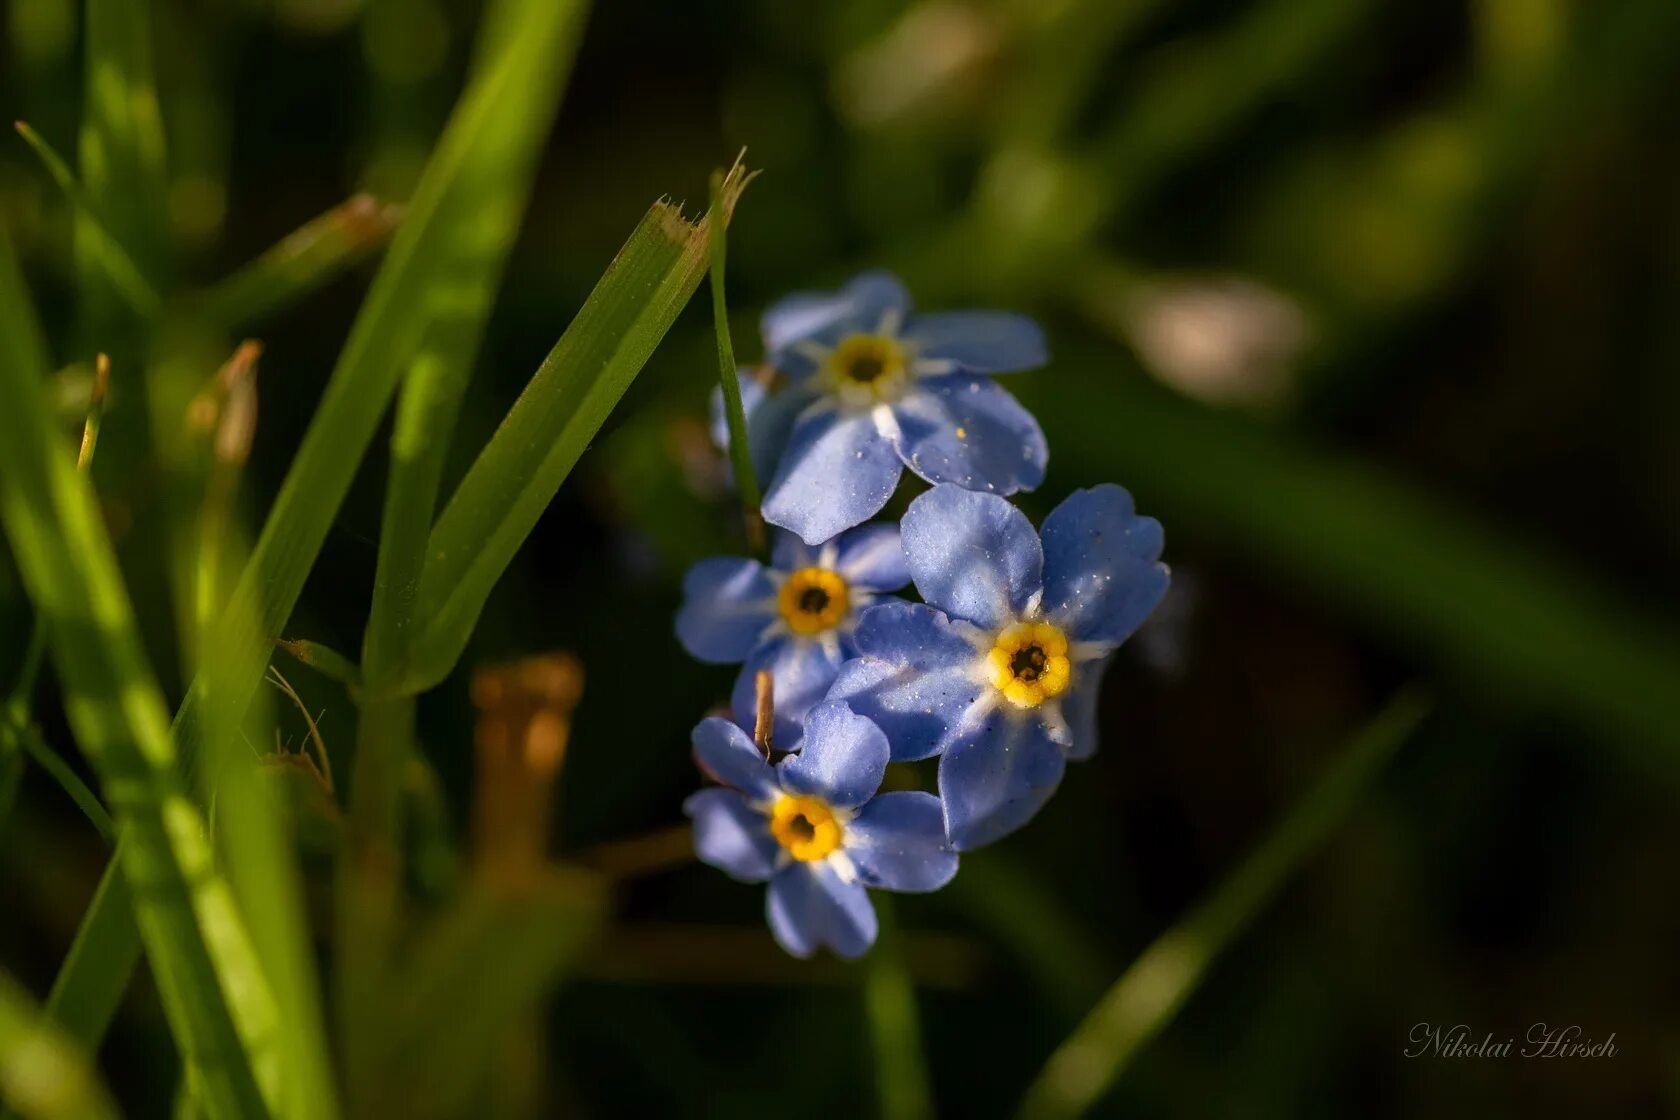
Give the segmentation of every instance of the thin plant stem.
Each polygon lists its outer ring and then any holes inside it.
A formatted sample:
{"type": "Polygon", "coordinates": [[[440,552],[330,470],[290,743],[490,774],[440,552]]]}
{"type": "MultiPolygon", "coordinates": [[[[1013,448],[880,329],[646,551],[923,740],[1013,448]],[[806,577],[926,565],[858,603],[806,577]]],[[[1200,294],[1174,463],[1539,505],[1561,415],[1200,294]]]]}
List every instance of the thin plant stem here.
{"type": "MultiPolygon", "coordinates": [[[[727,222],[715,222],[709,232],[710,281],[719,367],[719,379],[729,436],[729,451],[737,488],[742,503],[744,525],[750,547],[757,553],[765,549],[765,530],[760,510],[761,495],[750,452],[744,408],[728,320],[725,277],[727,245],[727,222]]],[[[710,181],[710,209],[717,214],[725,180],[723,171],[715,171],[710,181]]]]}
{"type": "Polygon", "coordinates": [[[913,983],[901,951],[895,909],[891,899],[878,893],[874,899],[879,921],[878,939],[868,958],[863,993],[874,1053],[876,1086],[882,1120],[926,1120],[934,1115],[933,1098],[921,1042],[919,1020],[913,983]]]}

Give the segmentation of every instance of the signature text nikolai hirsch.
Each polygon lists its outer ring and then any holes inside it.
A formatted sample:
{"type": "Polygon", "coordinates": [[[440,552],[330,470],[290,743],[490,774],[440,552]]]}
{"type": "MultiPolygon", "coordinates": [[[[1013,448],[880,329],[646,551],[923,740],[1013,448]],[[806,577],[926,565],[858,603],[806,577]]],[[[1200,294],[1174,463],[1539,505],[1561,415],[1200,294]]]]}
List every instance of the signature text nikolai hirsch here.
{"type": "Polygon", "coordinates": [[[1467,1024],[1443,1025],[1420,1021],[1411,1028],[1404,1056],[1409,1058],[1426,1057],[1455,1058],[1597,1058],[1614,1057],[1618,1052],[1615,1032],[1601,1040],[1588,1036],[1579,1025],[1553,1026],[1543,1023],[1530,1025],[1521,1042],[1515,1037],[1496,1036],[1493,1032],[1478,1032],[1467,1024]]]}

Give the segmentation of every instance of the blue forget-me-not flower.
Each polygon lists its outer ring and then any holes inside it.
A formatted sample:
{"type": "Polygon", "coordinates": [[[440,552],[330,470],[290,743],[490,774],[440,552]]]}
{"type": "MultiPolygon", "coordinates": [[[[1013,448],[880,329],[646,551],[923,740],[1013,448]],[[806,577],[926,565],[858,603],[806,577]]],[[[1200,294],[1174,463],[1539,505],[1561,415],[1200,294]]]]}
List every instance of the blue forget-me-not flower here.
{"type": "Polygon", "coordinates": [[[679,640],[693,656],[712,663],[744,663],[731,698],[735,716],[744,726],[753,726],[756,676],[761,669],[773,673],[777,744],[795,742],[806,711],[824,696],[844,661],[858,653],[852,638],[859,612],[910,581],[897,526],[876,524],[855,528],[817,547],[807,546],[791,533],[776,532],[769,567],[749,558],[714,556],[691,567],[684,581],[685,600],[675,620],[679,640]]]}
{"type": "Polygon", "coordinates": [[[955,876],[958,858],[946,842],[938,798],[919,791],[877,793],[891,752],[883,731],[839,702],[825,702],[810,710],[798,752],[771,766],[740,727],[717,716],[700,722],[693,734],[695,757],[702,770],[728,788],[707,788],[687,798],[684,811],[693,819],[696,851],[703,861],[744,882],[768,882],[766,917],[775,939],[792,955],[806,957],[825,944],[847,960],[861,956],[876,939],[877,921],[866,887],[915,892],[938,889],[955,876]]]}
{"type": "Polygon", "coordinates": [[[912,315],[910,296],[898,280],[880,271],[861,274],[837,292],[794,294],[769,307],[762,321],[767,360],[788,382],[767,395],[750,390],[749,440],[756,467],[764,474],[775,461],[762,508],[764,518],[814,545],[874,516],[890,498],[905,466],[928,481],[1001,494],[1035,488],[1042,480],[1047,459],[1045,439],[1035,419],[988,375],[1042,366],[1047,357],[1042,331],[1026,316],[979,310],[912,315]]]}
{"type": "Polygon", "coordinates": [[[1095,750],[1095,705],[1107,657],[1146,619],[1168,587],[1168,569],[1158,561],[1164,542],[1159,522],[1136,514],[1130,494],[1114,484],[1077,491],[1047,516],[1040,536],[1022,512],[998,496],[941,484],[913,501],[901,523],[903,545],[915,585],[927,604],[881,604],[862,614],[854,636],[862,657],[845,665],[829,694],[881,726],[898,761],[940,755],[939,786],[948,837],[958,850],[994,841],[1028,821],[1055,791],[1067,759],[1083,759],[1095,750]]]}

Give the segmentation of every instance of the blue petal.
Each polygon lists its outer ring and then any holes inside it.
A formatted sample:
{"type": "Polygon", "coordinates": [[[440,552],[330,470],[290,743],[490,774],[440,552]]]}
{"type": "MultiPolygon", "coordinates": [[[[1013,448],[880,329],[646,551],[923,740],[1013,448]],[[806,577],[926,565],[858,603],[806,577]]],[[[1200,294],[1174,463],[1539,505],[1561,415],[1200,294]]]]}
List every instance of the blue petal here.
{"type": "Polygon", "coordinates": [[[920,672],[954,669],[967,670],[980,656],[979,646],[967,636],[977,632],[950,621],[941,611],[929,606],[894,600],[871,606],[860,614],[853,638],[860,653],[920,672]]]}
{"type": "Polygon", "coordinates": [[[826,701],[812,708],[806,716],[804,734],[796,754],[781,761],[777,771],[783,788],[791,792],[818,796],[833,806],[852,808],[865,803],[878,789],[890,757],[888,741],[881,729],[864,717],[857,715],[844,702],[826,701]]]}
{"type": "Polygon", "coordinates": [[[1045,557],[1045,613],[1068,629],[1076,640],[1118,644],[1133,633],[1160,601],[1169,586],[1168,568],[1157,561],[1163,548],[1162,528],[1155,519],[1136,515],[1130,494],[1118,485],[1106,484],[1087,490],[1077,490],[1048,515],[1042,528],[1045,557]]]}
{"type": "Polygon", "coordinates": [[[823,862],[794,863],[774,874],[767,892],[766,917],[775,939],[790,954],[803,958],[811,956],[818,946],[826,944],[844,959],[857,959],[873,944],[878,931],[876,914],[861,882],[843,882],[829,865],[823,862]]]}
{"type": "Polygon", "coordinates": [[[1070,742],[1065,754],[1071,760],[1082,761],[1089,758],[1097,749],[1097,707],[1101,692],[1103,677],[1113,657],[1104,657],[1099,659],[1083,662],[1075,666],[1071,687],[1061,699],[1063,716],[1070,730],[1070,742]]]}
{"type": "Polygon", "coordinates": [[[777,529],[771,535],[771,566],[773,570],[784,574],[817,564],[820,554],[820,546],[808,546],[796,535],[785,530],[777,529]]]}
{"type": "Polygon", "coordinates": [[[768,830],[767,817],[750,807],[744,797],[735,790],[714,788],[698,791],[684,802],[684,812],[692,819],[696,854],[700,860],[742,882],[762,882],[770,878],[773,873],[779,846],[768,830]]]}
{"type": "Polygon", "coordinates": [[[756,560],[736,557],[715,557],[700,561],[691,568],[684,579],[684,602],[676,617],[676,633],[683,647],[698,660],[716,663],[742,662],[758,644],[765,629],[775,619],[776,587],[765,570],[756,560]]]}
{"type": "Polygon", "coordinates": [[[696,726],[691,736],[696,763],[708,776],[757,800],[764,800],[776,795],[778,787],[774,772],[746,732],[729,720],[718,717],[708,717],[696,726]]]}
{"type": "Polygon", "coordinates": [[[930,482],[953,482],[967,489],[1009,494],[1035,488],[1043,481],[1048,455],[1046,441],[1036,420],[1009,393],[987,378],[961,374],[923,379],[893,408],[900,432],[896,444],[901,457],[916,474],[930,482]]]}
{"type": "Polygon", "coordinates": [[[1064,757],[1059,746],[1050,739],[1041,721],[1012,709],[994,709],[974,738],[953,745],[940,759],[939,784],[947,834],[954,848],[965,851],[988,844],[1016,830],[1033,817],[1054,792],[1064,770],[1064,757]]]}
{"type": "Polygon", "coordinates": [[[968,373],[1004,373],[1035,368],[1047,363],[1048,355],[1043,332],[1032,319],[1016,313],[993,311],[958,311],[917,315],[907,325],[903,336],[919,345],[919,358],[951,360],[968,373]]]}
{"type": "Polygon", "coordinates": [[[749,658],[738,677],[732,693],[731,706],[736,719],[743,727],[752,726],[756,718],[756,673],[763,668],[772,671],[774,708],[773,746],[784,750],[793,748],[802,737],[805,718],[811,707],[822,699],[835,679],[845,654],[844,648],[833,657],[818,640],[788,635],[766,645],[749,658]]]}
{"type": "Polygon", "coordinates": [[[844,846],[865,885],[906,892],[933,891],[949,882],[958,869],[958,857],[947,844],[940,799],[919,790],[884,793],[868,802],[845,828],[844,846]]]}
{"type": "Polygon", "coordinates": [[[853,585],[872,591],[892,591],[902,588],[911,581],[898,527],[890,524],[870,524],[843,533],[836,543],[835,569],[853,585]]]}
{"type": "Polygon", "coordinates": [[[835,293],[795,293],[775,303],[764,314],[761,327],[768,361],[792,378],[804,377],[815,368],[815,363],[794,348],[796,342],[809,341],[829,348],[848,335],[856,333],[874,333],[889,316],[902,322],[911,305],[909,294],[900,281],[886,272],[873,271],[860,274],[835,293]]]}
{"type": "Polygon", "coordinates": [[[796,426],[761,508],[767,522],[796,532],[807,544],[817,545],[870,518],[883,507],[895,489],[902,470],[901,460],[889,441],[879,434],[871,417],[827,410],[803,417],[796,426]]]}
{"type": "Polygon", "coordinates": [[[853,637],[863,657],[844,666],[828,697],[848,700],[854,711],[876,722],[888,736],[895,761],[913,761],[940,753],[963,729],[967,712],[987,687],[976,681],[972,671],[980,652],[964,633],[962,627],[931,606],[895,602],[877,605],[863,612],[853,637]]]}
{"type": "Polygon", "coordinates": [[[904,546],[916,587],[927,602],[954,617],[992,630],[1012,622],[1041,588],[1043,555],[1038,536],[1025,516],[1001,496],[977,493],[944,483],[913,500],[901,522],[904,546]]]}

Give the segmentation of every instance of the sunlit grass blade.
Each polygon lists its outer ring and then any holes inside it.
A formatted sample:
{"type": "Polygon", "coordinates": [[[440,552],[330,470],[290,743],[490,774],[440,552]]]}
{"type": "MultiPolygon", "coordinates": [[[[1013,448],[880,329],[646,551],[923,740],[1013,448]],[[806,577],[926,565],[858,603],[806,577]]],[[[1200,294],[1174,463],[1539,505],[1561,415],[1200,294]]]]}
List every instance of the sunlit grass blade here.
{"type": "MultiPolygon", "coordinates": [[[[238,681],[224,681],[224,668],[232,663],[208,637],[200,647],[206,727],[205,750],[210,753],[210,799],[216,807],[217,837],[231,886],[276,1004],[282,1031],[276,1042],[283,1073],[270,1106],[279,1120],[331,1120],[339,1114],[302,875],[297,859],[293,823],[282,800],[283,790],[264,769],[262,755],[273,738],[272,707],[264,691],[247,719],[238,681]]],[[[236,596],[221,611],[250,611],[251,604],[236,596]]]]}
{"type": "MultiPolygon", "coordinates": [[[[102,803],[74,771],[43,738],[32,722],[30,703],[44,655],[46,635],[42,617],[34,619],[18,677],[0,715],[0,820],[8,813],[25,758],[32,758],[73,800],[108,843],[115,840],[114,828],[102,803]]],[[[95,363],[95,372],[77,460],[77,470],[89,470],[98,444],[109,381],[110,364],[107,355],[98,354],[95,363]]]]}
{"type": "Polygon", "coordinates": [[[891,899],[878,893],[874,899],[880,926],[877,941],[863,965],[866,971],[863,992],[874,1055],[876,1088],[882,1120],[924,1120],[936,1115],[921,1041],[914,987],[900,950],[895,908],[891,899]]]}
{"type": "Polygon", "coordinates": [[[1027,1120],[1078,1116],[1095,1106],[1141,1049],[1167,1025],[1200,983],[1207,969],[1248,926],[1298,867],[1358,803],[1387,762],[1424,719],[1430,706],[1420,693],[1401,692],[1351,744],[1254,852],[1187,916],[1151,944],[1121,976],[1079,1027],[1055,1050],[1022,1101],[1019,1115],[1027,1120]]]}
{"type": "Polygon", "coordinates": [[[440,681],[456,663],[490,591],[599,428],[695,290],[709,261],[709,232],[715,222],[728,222],[745,178],[738,166],[724,182],[718,209],[692,224],[671,203],[658,202],[641,221],[448,502],[431,533],[416,611],[420,634],[410,653],[406,687],[415,691],[440,681]]]}
{"type": "Polygon", "coordinates": [[[486,75],[530,50],[529,37],[539,37],[541,63],[520,73],[517,101],[507,107],[506,141],[474,169],[469,185],[437,219],[470,232],[439,244],[439,270],[433,288],[415,293],[425,313],[422,329],[404,354],[406,372],[394,426],[371,609],[362,650],[363,695],[350,793],[350,839],[340,864],[336,937],[340,1019],[353,1098],[368,1071],[367,1049],[374,1044],[398,922],[403,881],[398,826],[406,758],[410,753],[413,723],[412,697],[392,694],[410,636],[412,612],[455,418],[528,196],[542,140],[550,129],[565,87],[588,5],[580,1],[503,0],[486,11],[473,72],[486,75]]]}
{"type": "MultiPolygon", "coordinates": [[[[204,833],[204,821],[181,785],[163,697],[146,663],[129,603],[91,488],[54,437],[56,429],[43,390],[47,366],[26,342],[0,358],[0,516],[34,607],[44,616],[73,731],[96,770],[124,835],[118,852],[127,877],[146,888],[134,895],[136,915],[179,1047],[202,1076],[206,1103],[216,1117],[264,1116],[266,1110],[257,1080],[279,1072],[260,1056],[274,1042],[275,1010],[225,881],[217,872],[204,833]]],[[[33,317],[9,243],[0,237],[0,336],[30,339],[33,317]]]]}
{"type": "Polygon", "coordinates": [[[272,643],[291,610],[400,377],[409,366],[439,300],[447,302],[459,280],[451,270],[482,254],[483,238],[498,242],[513,235],[512,223],[487,225],[478,220],[482,208],[504,215],[497,199],[513,188],[509,173],[520,165],[548,119],[528,103],[574,15],[573,6],[525,1],[527,16],[520,36],[510,38],[506,53],[479,73],[461,99],[359,314],[318,409],[260,535],[241,585],[255,596],[259,608],[251,626],[223,647],[240,662],[236,678],[257,687],[272,643]]]}
{"type": "MultiPolygon", "coordinates": [[[[253,617],[230,618],[234,631],[217,641],[229,660],[229,683],[248,698],[260,683],[274,641],[287,620],[416,343],[426,315],[414,313],[440,292],[446,296],[453,278],[449,271],[465,251],[458,243],[487,235],[473,219],[487,189],[507,189],[499,169],[531,141],[532,118],[521,109],[530,88],[536,85],[571,11],[570,6],[526,1],[529,16],[497,62],[479,72],[463,93],[362,308],[321,403],[266,520],[239,587],[258,604],[253,617]]],[[[86,1011],[72,1011],[84,1025],[103,1029],[139,950],[134,926],[101,908],[126,903],[124,890],[106,883],[86,917],[78,943],[99,949],[74,957],[65,966],[96,970],[87,976],[62,973],[54,990],[86,1011]]],[[[176,736],[184,764],[190,767],[199,737],[196,690],[176,718],[176,736]]],[[[488,231],[505,238],[511,230],[488,231]]]]}
{"type": "Polygon", "coordinates": [[[386,242],[402,217],[402,208],[359,194],[303,225],[264,253],[200,294],[192,305],[195,312],[232,330],[239,330],[288,306],[363,260],[386,242]]]}
{"type": "Polygon", "coordinates": [[[23,989],[8,976],[0,972],[0,1099],[25,1120],[110,1120],[120,1115],[86,1055],[54,1024],[48,1020],[23,989]]]}
{"type": "MultiPolygon", "coordinates": [[[[720,384],[729,436],[729,454],[737,490],[742,504],[744,525],[749,544],[755,552],[764,549],[764,523],[760,512],[761,496],[751,455],[739,378],[728,320],[725,278],[727,227],[726,223],[716,228],[710,239],[709,266],[720,384]]],[[[718,211],[724,182],[724,172],[715,172],[711,180],[710,205],[712,211],[718,211]]]]}
{"type": "Polygon", "coordinates": [[[84,259],[98,268],[130,309],[143,318],[152,316],[160,309],[162,302],[156,290],[110,227],[93,200],[78,182],[62,158],[28,123],[15,122],[15,129],[37,154],[51,177],[75,210],[84,259]]]}

